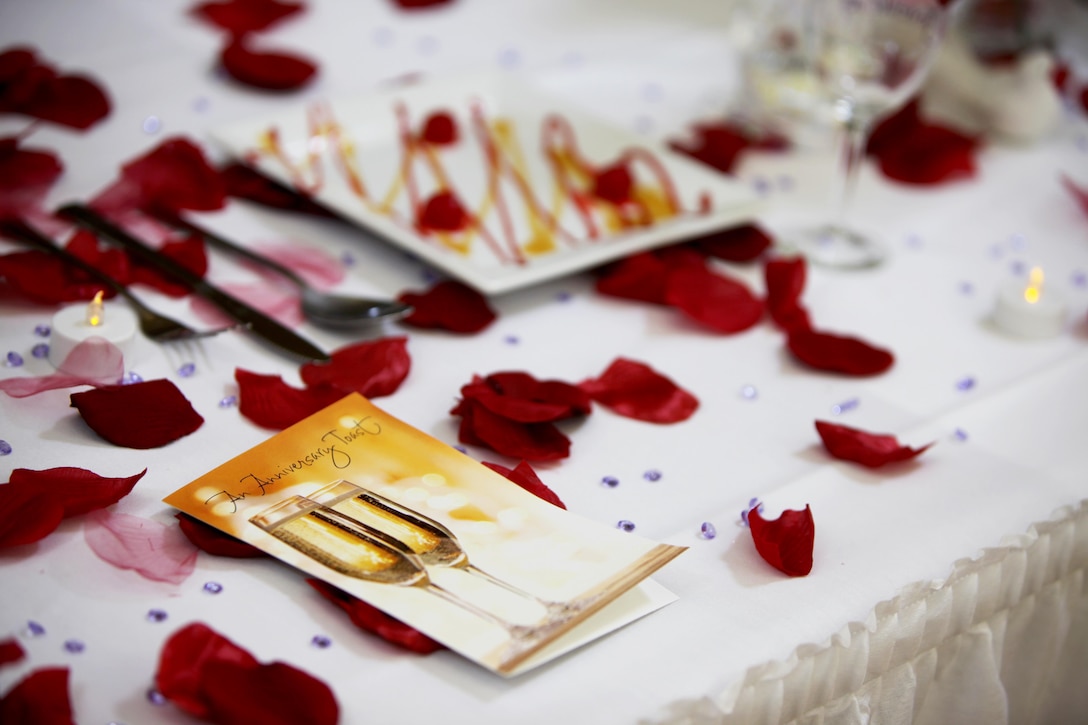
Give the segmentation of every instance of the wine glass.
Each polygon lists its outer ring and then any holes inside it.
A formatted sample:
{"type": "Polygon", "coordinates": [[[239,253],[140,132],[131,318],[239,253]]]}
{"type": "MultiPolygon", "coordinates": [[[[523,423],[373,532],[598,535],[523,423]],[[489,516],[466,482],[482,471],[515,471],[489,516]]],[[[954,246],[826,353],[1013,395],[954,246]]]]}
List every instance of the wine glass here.
{"type": "Polygon", "coordinates": [[[323,565],[343,575],[372,582],[409,587],[419,587],[503,629],[514,639],[535,639],[547,633],[540,627],[512,623],[459,597],[435,583],[429,577],[423,563],[406,544],[384,537],[377,537],[349,517],[300,496],[292,496],[252,517],[250,521],[274,537],[323,565]]]}
{"type": "Polygon", "coordinates": [[[804,0],[808,7],[807,25],[812,35],[812,72],[821,89],[821,99],[842,131],[842,164],[837,215],[830,223],[786,235],[785,242],[817,264],[841,268],[864,268],[879,265],[888,252],[879,240],[853,229],[848,222],[848,213],[870,129],[879,118],[898,109],[918,90],[938,51],[949,22],[948,0],[804,0]]]}
{"type": "Polygon", "coordinates": [[[536,603],[545,610],[547,622],[554,623],[570,617],[588,605],[589,601],[558,602],[542,599],[472,564],[466,552],[456,537],[447,527],[421,513],[348,481],[339,480],[311,494],[307,498],[350,519],[372,536],[392,546],[405,545],[424,565],[456,568],[481,578],[518,596],[536,603]]]}

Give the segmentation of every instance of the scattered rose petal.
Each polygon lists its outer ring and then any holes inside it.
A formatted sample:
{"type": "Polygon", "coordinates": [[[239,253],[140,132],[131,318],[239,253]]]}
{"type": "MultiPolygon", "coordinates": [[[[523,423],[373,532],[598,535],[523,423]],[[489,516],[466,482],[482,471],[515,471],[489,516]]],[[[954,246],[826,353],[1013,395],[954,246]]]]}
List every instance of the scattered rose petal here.
{"type": "Polygon", "coordinates": [[[59,366],[66,371],[43,376],[10,378],[0,381],[0,390],[12,397],[20,398],[27,397],[46,391],[79,386],[93,386],[116,382],[123,374],[123,354],[117,346],[101,338],[90,338],[77,344],[59,366]]]}
{"type": "Polygon", "coordinates": [[[219,170],[228,196],[247,200],[268,207],[326,217],[333,217],[332,213],[308,197],[294,190],[283,186],[245,165],[238,163],[230,163],[219,170]]]}
{"type": "MultiPolygon", "coordinates": [[[[27,250],[0,255],[0,289],[5,289],[13,295],[38,304],[53,306],[68,302],[92,299],[97,291],[102,289],[103,285],[80,273],[60,259],[43,251],[27,250]]],[[[0,220],[0,234],[5,234],[3,224],[0,220]]]]}
{"type": "Polygon", "coordinates": [[[462,398],[475,400],[489,410],[503,417],[522,423],[550,422],[578,415],[588,415],[591,411],[591,401],[585,391],[572,384],[557,380],[540,381],[527,373],[514,371],[494,373],[483,378],[476,376],[471,383],[461,388],[462,398]]]}
{"type": "Polygon", "coordinates": [[[789,143],[783,136],[761,133],[757,129],[727,121],[698,123],[692,129],[693,138],[688,141],[672,141],[668,144],[673,150],[686,154],[724,173],[731,173],[741,153],[747,149],[779,151],[788,148],[789,143]]]}
{"type": "Polygon", "coordinates": [[[22,218],[41,211],[46,195],[62,172],[63,168],[57,156],[51,152],[43,149],[19,149],[20,138],[3,136],[0,140],[0,219],[22,218]]]}
{"type": "Polygon", "coordinates": [[[657,372],[646,364],[621,357],[614,360],[600,377],[585,381],[579,385],[594,401],[611,408],[617,414],[640,420],[657,423],[673,423],[687,420],[699,406],[698,400],[690,393],[676,385],[673,381],[657,372]]]}
{"type": "Polygon", "coordinates": [[[146,579],[180,585],[194,570],[198,551],[176,527],[167,526],[155,521],[131,515],[98,511],[88,515],[84,528],[84,537],[90,549],[102,560],[120,569],[134,571],[146,579]]]}
{"type": "Polygon", "coordinates": [[[888,464],[912,459],[927,450],[934,443],[915,449],[900,445],[893,435],[874,434],[855,428],[818,420],[814,423],[827,451],[836,458],[857,463],[870,468],[877,468],[888,464]]]}
{"type": "Polygon", "coordinates": [[[502,475],[512,482],[541,499],[561,508],[566,509],[565,505],[554,491],[547,487],[540,479],[533,468],[525,461],[520,462],[515,468],[511,469],[496,463],[483,461],[483,465],[502,475]]]}
{"type": "Polygon", "coordinates": [[[804,510],[785,510],[776,520],[764,520],[758,508],[749,509],[747,519],[756,549],[763,559],[779,570],[790,576],[804,576],[810,573],[813,563],[814,534],[815,528],[810,508],[807,504],[804,510]]]}
{"type": "Polygon", "coordinates": [[[894,362],[894,357],[891,352],[873,346],[857,338],[837,335],[804,329],[800,329],[789,332],[787,344],[790,351],[798,360],[813,368],[855,376],[867,376],[879,374],[890,368],[894,362]]]}
{"type": "Polygon", "coordinates": [[[110,506],[129,494],[140,479],[147,473],[146,469],[132,476],[117,478],[101,476],[89,470],[75,467],[59,467],[43,470],[35,470],[20,468],[15,469],[10,473],[9,485],[26,487],[38,490],[40,496],[58,499],[65,518],[83,514],[110,506]]]}
{"type": "Polygon", "coordinates": [[[767,297],[766,305],[771,318],[780,329],[787,332],[812,329],[808,313],[800,301],[805,286],[806,264],[803,257],[796,258],[768,260],[764,268],[767,297]]]}
{"type": "Polygon", "coordinates": [[[0,53],[0,113],[15,113],[85,131],[110,113],[110,102],[102,88],[90,78],[79,75],[60,75],[50,66],[39,60],[34,49],[26,47],[14,47],[0,53]]]}
{"type": "Polygon", "coordinates": [[[973,176],[976,172],[974,158],[979,141],[951,129],[924,121],[921,117],[919,103],[915,100],[876,126],[870,136],[866,151],[878,160],[881,169],[888,178],[912,184],[935,184],[955,179],[973,176]]]}
{"type": "Polygon", "coordinates": [[[282,51],[254,51],[245,37],[235,37],[223,50],[220,57],[223,68],[236,80],[246,85],[260,89],[276,91],[286,91],[298,89],[309,83],[316,73],[317,67],[315,63],[308,59],[299,55],[282,51]]]}
{"type": "Polygon", "coordinates": [[[301,3],[285,2],[278,0],[226,0],[218,2],[205,2],[197,4],[191,11],[194,16],[233,34],[240,34],[265,30],[303,10],[305,6],[301,3]]]}
{"type": "Polygon", "coordinates": [[[46,537],[58,527],[64,516],[64,508],[62,503],[50,497],[43,496],[42,492],[23,486],[16,486],[9,483],[0,486],[0,549],[33,543],[46,537]]]}
{"type": "Polygon", "coordinates": [[[417,225],[421,231],[456,232],[466,229],[472,222],[471,217],[455,194],[447,189],[435,193],[424,203],[417,220],[417,225]]]}
{"type": "Polygon", "coordinates": [[[461,416],[459,439],[462,443],[487,447],[503,455],[528,460],[555,460],[569,457],[570,441],[552,422],[520,423],[494,413],[472,398],[461,401],[450,413],[461,416]]]}
{"type": "Polygon", "coordinates": [[[71,406],[77,409],[85,422],[93,431],[105,440],[116,445],[137,449],[145,449],[161,447],[197,430],[205,422],[171,380],[159,379],[123,385],[110,385],[70,395],[71,406]]]}
{"type": "Polygon", "coordinates": [[[666,282],[671,270],[690,266],[701,267],[705,265],[702,255],[690,249],[675,248],[671,250],[663,250],[644,252],[629,256],[600,270],[596,284],[596,290],[600,293],[612,296],[664,305],[668,304],[666,297],[666,282]]]}
{"type": "Polygon", "coordinates": [[[172,635],[163,646],[156,675],[156,685],[161,694],[185,712],[221,725],[243,725],[260,721],[263,725],[289,725],[302,722],[314,725],[334,725],[339,719],[339,706],[331,690],[320,680],[284,662],[260,663],[248,652],[203,624],[194,622],[172,635]]]}
{"type": "Polygon", "coordinates": [[[244,417],[262,427],[277,430],[281,430],[321,410],[344,397],[344,391],[327,384],[316,385],[301,389],[290,386],[278,375],[262,375],[239,368],[234,372],[239,388],[239,410],[244,417]]]}
{"type": "Polygon", "coordinates": [[[355,391],[368,398],[386,396],[395,393],[410,372],[411,360],[407,350],[407,337],[400,336],[361,342],[341,348],[331,353],[329,362],[324,363],[312,362],[303,364],[300,370],[301,379],[308,386],[328,385],[346,393],[355,391]]]}
{"type": "Polygon", "coordinates": [[[393,644],[419,654],[427,654],[444,649],[443,645],[421,633],[417,630],[359,599],[323,581],[315,579],[307,579],[307,583],[325,598],[347,612],[353,624],[365,631],[372,633],[393,644]]]}
{"type": "Polygon", "coordinates": [[[26,653],[16,640],[10,638],[5,640],[0,641],[0,666],[21,661],[25,658],[26,653]]]}
{"type": "Polygon", "coordinates": [[[47,667],[34,670],[12,687],[0,701],[0,722],[14,724],[53,725],[74,725],[69,695],[68,676],[70,671],[65,667],[47,667]]]}
{"type": "Polygon", "coordinates": [[[1078,203],[1085,214],[1088,214],[1088,187],[1082,187],[1078,185],[1068,176],[1062,175],[1061,180],[1063,185],[1073,196],[1078,203]]]}
{"type": "Polygon", "coordinates": [[[180,530],[189,541],[200,550],[213,555],[231,558],[258,558],[268,556],[264,551],[184,513],[180,512],[175,514],[180,530]]]}
{"type": "Polygon", "coordinates": [[[705,266],[686,265],[670,271],[666,280],[665,298],[667,303],[675,307],[688,317],[718,332],[729,334],[746,330],[758,323],[762,318],[764,305],[744,284],[711,270],[705,266]]]}
{"type": "Polygon", "coordinates": [[[415,10],[436,7],[450,3],[453,0],[391,0],[395,5],[404,10],[415,10]]]}
{"type": "Polygon", "coordinates": [[[445,111],[436,111],[429,114],[425,119],[420,137],[426,143],[438,146],[451,145],[457,142],[459,138],[458,126],[452,115],[445,111]]]}
{"type": "Polygon", "coordinates": [[[772,245],[773,239],[758,225],[748,224],[707,234],[687,242],[699,249],[705,254],[730,262],[747,262],[757,259],[772,245]]]}
{"type": "Polygon", "coordinates": [[[485,328],[493,322],[496,316],[483,295],[462,283],[452,280],[445,280],[437,283],[423,293],[404,292],[398,296],[398,300],[413,307],[413,311],[400,321],[412,327],[432,329],[442,329],[458,333],[475,333],[485,328]]]}

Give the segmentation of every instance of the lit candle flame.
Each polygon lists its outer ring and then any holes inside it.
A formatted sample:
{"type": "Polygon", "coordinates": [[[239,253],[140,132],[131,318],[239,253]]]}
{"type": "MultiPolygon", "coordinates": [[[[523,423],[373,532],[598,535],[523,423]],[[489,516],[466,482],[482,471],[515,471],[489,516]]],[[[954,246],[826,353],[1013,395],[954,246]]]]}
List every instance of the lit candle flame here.
{"type": "Polygon", "coordinates": [[[1029,283],[1024,292],[1024,299],[1030,304],[1034,304],[1038,302],[1041,296],[1041,292],[1044,279],[1044,275],[1041,268],[1035,267],[1030,271],[1029,278],[1029,283]]]}
{"type": "Polygon", "coordinates": [[[86,313],[86,322],[93,327],[97,327],[102,325],[104,321],[103,291],[99,290],[93,299],[88,305],[86,313]]]}

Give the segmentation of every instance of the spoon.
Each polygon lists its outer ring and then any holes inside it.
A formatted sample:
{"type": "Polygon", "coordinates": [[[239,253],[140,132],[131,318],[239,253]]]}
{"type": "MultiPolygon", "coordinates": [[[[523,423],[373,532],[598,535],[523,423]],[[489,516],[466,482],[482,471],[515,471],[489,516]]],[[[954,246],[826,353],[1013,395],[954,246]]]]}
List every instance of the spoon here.
{"type": "Polygon", "coordinates": [[[372,299],[324,292],[316,289],[304,280],[297,272],[270,258],[263,256],[174,214],[156,213],[156,217],[162,221],[187,232],[199,235],[212,245],[266,267],[281,275],[297,286],[300,291],[301,310],[307,319],[317,325],[330,328],[351,328],[369,325],[386,318],[398,318],[412,312],[412,307],[397,301],[372,299]]]}

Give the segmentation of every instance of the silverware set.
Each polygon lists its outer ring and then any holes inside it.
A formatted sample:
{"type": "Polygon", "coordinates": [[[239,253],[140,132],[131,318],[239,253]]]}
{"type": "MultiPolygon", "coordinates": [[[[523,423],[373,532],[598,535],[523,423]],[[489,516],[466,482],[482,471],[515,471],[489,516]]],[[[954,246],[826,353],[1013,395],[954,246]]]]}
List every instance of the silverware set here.
{"type": "MultiPolygon", "coordinates": [[[[329,360],[329,355],[311,342],[244,302],[216,287],[128,232],[86,205],[66,204],[57,211],[59,216],[93,232],[100,238],[123,249],[172,278],[185,284],[196,294],[211,302],[235,321],[233,325],[207,330],[197,330],[150,308],[121,283],[82,259],[72,254],[23,220],[0,220],[0,234],[56,256],[87,273],[125,299],[137,315],[141,332],[152,341],[164,343],[198,339],[237,329],[245,330],[282,352],[307,360],[329,360]]],[[[269,268],[299,288],[303,313],[314,325],[339,330],[366,327],[407,314],[412,308],[399,302],[325,293],[313,288],[293,270],[174,214],[157,213],[152,216],[174,228],[198,235],[212,246],[269,268]]]]}

